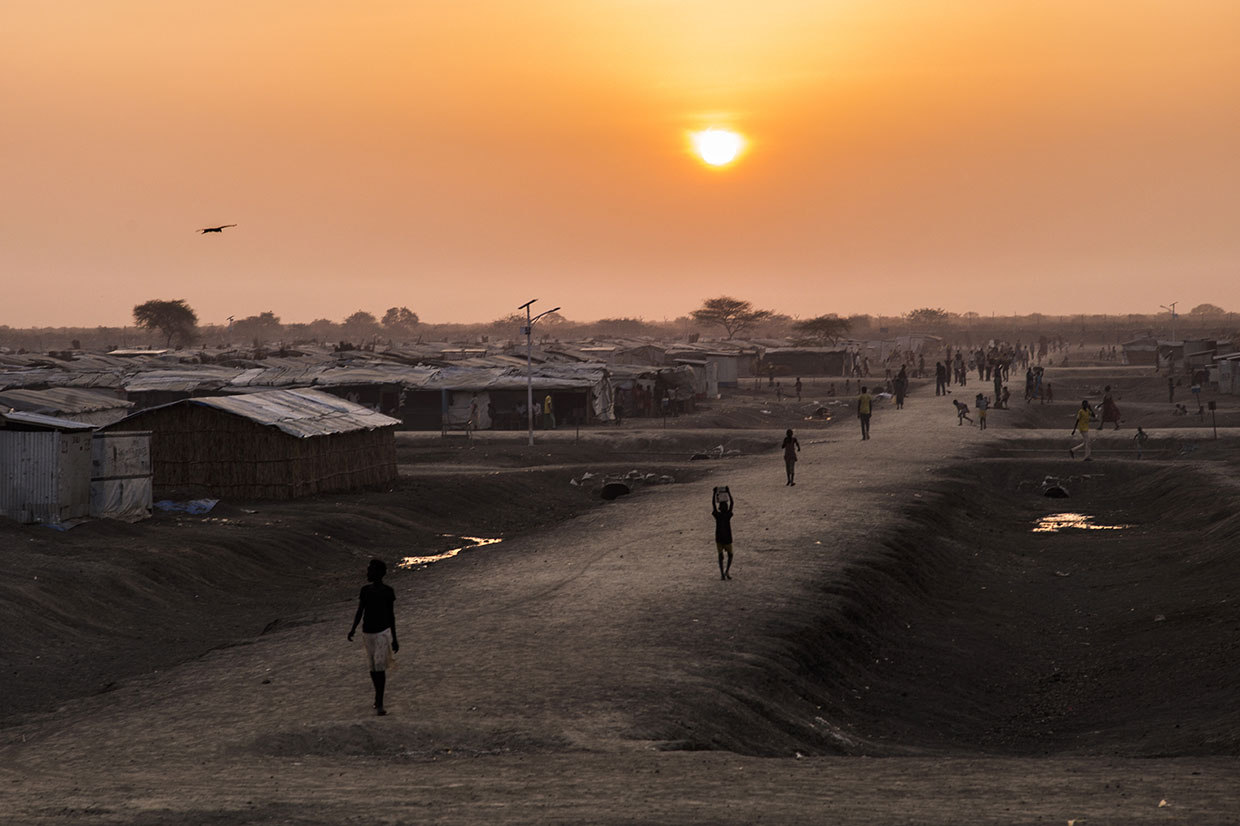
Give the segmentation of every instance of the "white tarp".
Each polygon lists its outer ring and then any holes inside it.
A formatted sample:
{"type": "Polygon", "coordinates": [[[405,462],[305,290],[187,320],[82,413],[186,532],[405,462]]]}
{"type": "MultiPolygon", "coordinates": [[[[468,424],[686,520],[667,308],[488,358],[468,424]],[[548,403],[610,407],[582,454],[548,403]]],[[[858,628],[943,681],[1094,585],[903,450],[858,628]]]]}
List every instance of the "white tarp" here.
{"type": "Polygon", "coordinates": [[[152,474],[150,456],[150,432],[101,432],[94,434],[91,446],[90,515],[97,518],[109,518],[132,522],[151,517],[152,504],[152,474]]]}

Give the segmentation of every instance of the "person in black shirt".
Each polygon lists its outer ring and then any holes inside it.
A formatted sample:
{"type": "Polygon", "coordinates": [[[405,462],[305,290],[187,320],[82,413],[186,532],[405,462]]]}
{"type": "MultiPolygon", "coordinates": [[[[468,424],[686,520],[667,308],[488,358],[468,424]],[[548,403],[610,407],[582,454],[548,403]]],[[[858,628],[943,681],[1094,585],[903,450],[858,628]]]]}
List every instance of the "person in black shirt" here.
{"type": "Polygon", "coordinates": [[[362,587],[359,597],[359,604],[347,640],[352,641],[358,626],[362,624],[363,642],[375,691],[374,707],[378,715],[386,715],[383,703],[387,669],[392,654],[399,651],[394,615],[395,594],[393,589],[382,581],[386,571],[386,563],[377,559],[371,559],[367,571],[368,585],[362,587]]]}
{"type": "Polygon", "coordinates": [[[798,459],[797,454],[800,449],[799,441],[795,437],[792,430],[788,429],[785,437],[781,445],[784,452],[784,456],[786,468],[786,486],[791,486],[795,485],[795,465],[798,459]]]}
{"type": "Polygon", "coordinates": [[[729,495],[728,501],[720,502],[712,499],[712,511],[716,524],[715,535],[721,579],[730,580],[730,568],[733,558],[733,541],[730,523],[733,515],[734,503],[729,495]],[[724,559],[726,551],[726,567],[724,559]]]}

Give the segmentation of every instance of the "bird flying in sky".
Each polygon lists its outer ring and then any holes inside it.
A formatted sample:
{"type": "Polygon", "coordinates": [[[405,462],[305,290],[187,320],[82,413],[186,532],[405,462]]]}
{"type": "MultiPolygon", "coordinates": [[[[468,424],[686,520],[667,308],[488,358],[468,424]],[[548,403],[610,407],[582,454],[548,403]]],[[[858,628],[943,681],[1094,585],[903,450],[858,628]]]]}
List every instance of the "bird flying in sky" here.
{"type": "Polygon", "coordinates": [[[224,229],[237,226],[237,224],[229,224],[213,227],[203,228],[198,230],[200,234],[211,233],[221,233],[224,229]]]}

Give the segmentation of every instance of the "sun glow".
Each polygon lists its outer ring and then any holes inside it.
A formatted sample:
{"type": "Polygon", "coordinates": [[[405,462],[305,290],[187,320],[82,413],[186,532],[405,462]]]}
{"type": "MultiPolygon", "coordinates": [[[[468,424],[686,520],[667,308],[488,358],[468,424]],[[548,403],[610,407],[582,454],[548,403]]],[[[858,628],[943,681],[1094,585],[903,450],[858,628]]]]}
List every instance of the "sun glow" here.
{"type": "Polygon", "coordinates": [[[716,128],[710,128],[702,131],[691,133],[691,138],[695,151],[704,162],[713,166],[723,166],[735,161],[744,146],[744,139],[739,133],[716,128]]]}

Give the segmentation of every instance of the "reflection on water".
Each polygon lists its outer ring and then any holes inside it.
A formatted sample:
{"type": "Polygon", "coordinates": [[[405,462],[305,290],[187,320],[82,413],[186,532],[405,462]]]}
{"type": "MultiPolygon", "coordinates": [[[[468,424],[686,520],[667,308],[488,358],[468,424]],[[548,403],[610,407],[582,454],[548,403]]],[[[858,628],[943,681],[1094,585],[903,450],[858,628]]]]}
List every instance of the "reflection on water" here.
{"type": "MultiPolygon", "coordinates": [[[[405,557],[399,562],[398,567],[403,568],[411,568],[429,564],[451,558],[463,551],[500,543],[502,538],[491,538],[464,536],[458,538],[471,543],[453,548],[438,554],[427,556],[415,556],[405,557]]],[[[445,534],[441,536],[449,537],[453,535],[445,534]]]]}
{"type": "Polygon", "coordinates": [[[1120,530],[1129,527],[1128,525],[1109,525],[1095,524],[1091,521],[1094,517],[1085,514],[1073,513],[1059,513],[1049,515],[1039,519],[1033,528],[1033,532],[1057,532],[1063,529],[1072,528],[1086,530],[1120,530]]]}

